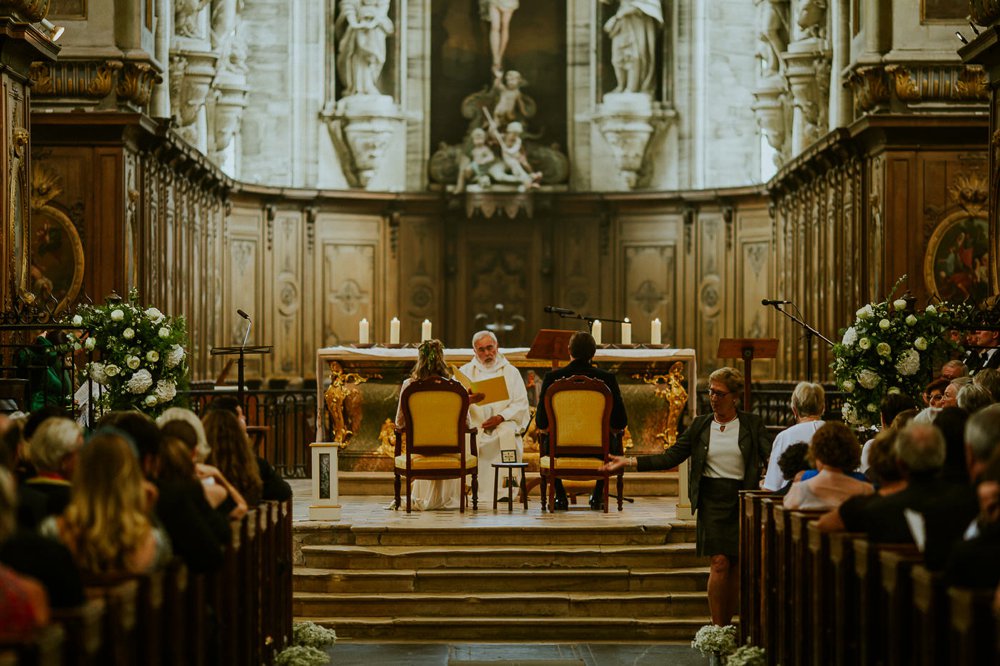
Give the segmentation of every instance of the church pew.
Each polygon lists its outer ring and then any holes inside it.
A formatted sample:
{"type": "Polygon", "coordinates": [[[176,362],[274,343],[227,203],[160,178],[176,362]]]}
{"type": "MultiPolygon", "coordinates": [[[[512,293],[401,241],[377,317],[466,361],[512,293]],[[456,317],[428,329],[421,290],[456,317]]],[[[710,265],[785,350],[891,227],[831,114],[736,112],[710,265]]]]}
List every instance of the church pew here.
{"type": "Polygon", "coordinates": [[[829,534],[829,559],[832,572],[833,604],[833,640],[831,646],[833,653],[833,663],[837,666],[852,666],[858,663],[857,604],[857,577],[854,565],[854,541],[865,536],[858,533],[840,532],[829,534]]]}
{"type": "Polygon", "coordinates": [[[280,592],[282,599],[278,606],[282,615],[280,624],[281,628],[280,638],[275,649],[279,651],[291,643],[292,636],[293,614],[292,576],[293,570],[292,556],[293,548],[293,538],[292,519],[293,513],[292,499],[281,503],[281,532],[282,536],[280,552],[277,562],[278,567],[277,571],[278,581],[277,588],[280,592]]]}
{"type": "Polygon", "coordinates": [[[0,666],[5,663],[13,664],[19,666],[61,666],[63,662],[65,635],[63,628],[57,624],[51,624],[35,631],[31,639],[23,642],[11,643],[0,643],[0,666]]]}
{"type": "Polygon", "coordinates": [[[880,561],[880,552],[888,550],[898,550],[909,551],[913,548],[912,544],[881,544],[868,541],[866,537],[853,540],[855,571],[857,575],[856,587],[857,593],[859,652],[859,664],[873,666],[884,663],[887,657],[887,646],[886,633],[888,629],[887,619],[879,607],[879,601],[882,595],[882,573],[880,561]]]}
{"type": "Polygon", "coordinates": [[[777,655],[777,609],[778,605],[777,586],[777,568],[774,508],[782,503],[782,497],[764,497],[761,501],[761,561],[760,565],[761,577],[761,606],[760,625],[761,645],[768,655],[777,655]]]}
{"type": "Polygon", "coordinates": [[[948,601],[946,589],[943,582],[943,575],[939,572],[932,572],[921,564],[917,564],[912,567],[911,576],[913,595],[912,623],[914,642],[913,653],[915,666],[934,666],[947,662],[948,649],[947,642],[947,631],[942,629],[948,625],[948,601]]]}
{"type": "Polygon", "coordinates": [[[810,563],[809,580],[810,594],[810,635],[812,639],[810,643],[811,659],[806,658],[816,666],[824,666],[830,662],[830,654],[834,639],[833,567],[830,559],[828,534],[819,530],[817,522],[812,520],[807,526],[807,535],[810,563]]]}
{"type": "Polygon", "coordinates": [[[184,611],[184,629],[185,641],[183,648],[184,664],[194,666],[218,663],[220,632],[218,624],[218,600],[210,591],[216,590],[212,583],[222,575],[217,573],[212,575],[198,574],[189,574],[187,582],[187,591],[182,601],[184,611]]]}
{"type": "Polygon", "coordinates": [[[138,662],[137,637],[137,605],[139,582],[135,577],[129,579],[104,582],[89,582],[85,587],[85,593],[89,599],[101,599],[105,602],[106,611],[104,618],[103,639],[97,663],[112,666],[129,666],[138,662]]]}
{"type": "Polygon", "coordinates": [[[261,613],[260,602],[261,590],[259,576],[261,569],[260,544],[263,512],[260,507],[250,512],[241,527],[246,542],[240,560],[240,570],[242,635],[244,639],[239,642],[240,652],[240,663],[251,664],[260,664],[260,646],[261,626],[260,617],[261,613]]]}
{"type": "Polygon", "coordinates": [[[949,587],[947,591],[950,608],[949,639],[950,664],[980,664],[997,663],[996,638],[997,625],[992,610],[992,602],[995,592],[992,588],[987,590],[949,587]]]}
{"type": "Polygon", "coordinates": [[[807,527],[809,523],[817,520],[825,511],[814,510],[810,511],[793,510],[789,516],[789,565],[787,574],[790,578],[789,590],[790,596],[790,663],[805,664],[811,657],[811,624],[810,613],[811,607],[810,600],[812,592],[810,582],[811,566],[807,527]]]}
{"type": "Polygon", "coordinates": [[[184,603],[188,591],[188,571],[182,560],[176,559],[167,566],[163,573],[163,592],[161,656],[161,663],[165,666],[181,666],[187,663],[184,647],[191,639],[187,632],[184,603]]]}
{"type": "Polygon", "coordinates": [[[163,609],[164,587],[164,572],[158,571],[138,577],[139,585],[137,599],[137,629],[136,633],[139,663],[149,666],[159,666],[162,662],[162,641],[164,626],[163,609]]]}
{"type": "Polygon", "coordinates": [[[923,555],[914,547],[904,549],[883,549],[879,551],[879,560],[881,579],[881,592],[876,612],[886,619],[885,625],[885,649],[886,663],[890,665],[912,664],[912,637],[913,594],[911,571],[913,566],[923,562],[923,555]]]}
{"type": "Polygon", "coordinates": [[[52,622],[61,626],[65,633],[62,663],[68,666],[94,666],[100,663],[98,659],[104,638],[105,613],[106,605],[102,598],[88,600],[76,608],[52,609],[52,622]]]}
{"type": "Polygon", "coordinates": [[[760,619],[762,592],[761,558],[762,550],[761,546],[762,526],[761,514],[763,497],[774,495],[768,491],[758,490],[740,491],[741,501],[740,548],[739,560],[741,569],[740,582],[741,587],[740,604],[740,643],[750,642],[755,645],[761,645],[761,628],[760,619]]]}
{"type": "Polygon", "coordinates": [[[776,612],[775,617],[775,652],[771,653],[775,655],[778,664],[791,664],[794,636],[791,630],[791,616],[799,610],[792,607],[790,554],[791,546],[790,510],[786,510],[781,502],[776,502],[771,505],[774,522],[774,541],[773,546],[775,583],[774,588],[776,612]]]}
{"type": "Polygon", "coordinates": [[[269,501],[257,508],[262,511],[262,530],[260,550],[260,559],[261,565],[259,578],[261,594],[260,600],[261,616],[260,648],[261,652],[260,664],[273,664],[274,653],[273,648],[278,614],[275,604],[276,597],[275,588],[275,573],[276,567],[278,519],[279,507],[277,502],[269,501]]]}

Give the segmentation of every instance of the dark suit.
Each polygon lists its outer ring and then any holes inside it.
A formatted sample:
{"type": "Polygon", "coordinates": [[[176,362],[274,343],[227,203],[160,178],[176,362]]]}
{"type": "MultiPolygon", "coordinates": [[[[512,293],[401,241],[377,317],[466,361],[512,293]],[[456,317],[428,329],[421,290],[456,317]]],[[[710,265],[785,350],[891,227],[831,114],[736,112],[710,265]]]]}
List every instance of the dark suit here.
{"type": "MultiPolygon", "coordinates": [[[[612,409],[610,417],[610,428],[618,433],[612,432],[609,444],[609,450],[614,455],[621,455],[623,450],[620,433],[628,424],[627,413],[615,375],[610,372],[599,369],[587,361],[575,359],[562,368],[550,371],[544,377],[539,396],[535,417],[536,428],[546,430],[549,426],[544,402],[547,391],[554,381],[578,375],[586,376],[603,382],[611,392],[612,400],[612,409]]],[[[565,494],[561,480],[557,479],[554,484],[558,502],[565,502],[565,494]]],[[[539,443],[540,455],[548,455],[548,441],[544,436],[539,443]]],[[[594,493],[594,497],[600,495],[603,490],[602,481],[598,481],[594,493]]]]}
{"type": "Polygon", "coordinates": [[[971,376],[984,369],[1000,369],[1000,348],[983,348],[979,353],[974,365],[969,366],[971,376]]]}

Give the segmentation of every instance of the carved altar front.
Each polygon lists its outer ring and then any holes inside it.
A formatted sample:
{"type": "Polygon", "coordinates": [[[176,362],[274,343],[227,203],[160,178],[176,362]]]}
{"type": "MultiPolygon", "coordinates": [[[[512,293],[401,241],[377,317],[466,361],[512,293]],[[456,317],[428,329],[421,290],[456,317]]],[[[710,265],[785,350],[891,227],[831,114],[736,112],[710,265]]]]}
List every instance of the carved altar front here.
{"type": "MultiPolygon", "coordinates": [[[[401,383],[415,364],[417,352],[414,348],[360,348],[339,346],[318,349],[316,357],[317,393],[316,442],[337,442],[340,447],[339,466],[342,471],[390,471],[392,454],[391,423],[395,417],[401,383]]],[[[598,349],[595,361],[598,366],[616,374],[629,415],[625,444],[630,454],[639,455],[659,452],[676,442],[677,429],[695,416],[697,371],[695,351],[691,349],[598,349]]],[[[524,376],[532,411],[536,408],[544,374],[552,365],[548,361],[527,358],[527,348],[508,348],[501,352],[524,376]]],[[[473,349],[447,349],[445,359],[451,364],[462,365],[473,357],[473,349]]],[[[537,450],[533,435],[533,422],[525,435],[525,451],[537,450]]]]}

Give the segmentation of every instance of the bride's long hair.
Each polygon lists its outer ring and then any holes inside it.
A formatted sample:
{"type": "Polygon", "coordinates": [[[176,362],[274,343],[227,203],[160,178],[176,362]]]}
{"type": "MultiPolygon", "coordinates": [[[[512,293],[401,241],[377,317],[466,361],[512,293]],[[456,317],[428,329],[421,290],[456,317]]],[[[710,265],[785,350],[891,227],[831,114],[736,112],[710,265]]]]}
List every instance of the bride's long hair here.
{"type": "Polygon", "coordinates": [[[435,376],[448,378],[452,377],[452,371],[444,359],[444,349],[442,343],[436,339],[429,339],[422,342],[418,348],[418,356],[417,363],[409,376],[414,380],[420,380],[435,376]]]}

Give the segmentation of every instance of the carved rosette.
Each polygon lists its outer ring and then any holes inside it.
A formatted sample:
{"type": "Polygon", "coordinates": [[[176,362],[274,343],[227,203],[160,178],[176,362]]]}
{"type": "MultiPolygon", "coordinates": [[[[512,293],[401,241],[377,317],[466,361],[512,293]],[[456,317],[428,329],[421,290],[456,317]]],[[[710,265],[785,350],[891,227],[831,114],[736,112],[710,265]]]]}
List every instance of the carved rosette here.
{"type": "Polygon", "coordinates": [[[384,95],[352,95],[339,100],[334,113],[326,117],[331,138],[339,156],[346,167],[345,174],[353,186],[363,188],[368,186],[380,166],[391,138],[402,128],[404,120],[392,98],[384,95]]]}
{"type": "Polygon", "coordinates": [[[645,171],[646,150],[650,140],[656,130],[665,123],[669,116],[655,109],[650,96],[646,93],[607,93],[593,116],[594,123],[611,148],[617,167],[622,174],[629,189],[634,189],[639,186],[645,171]]]}
{"type": "Polygon", "coordinates": [[[197,121],[199,112],[205,104],[216,70],[217,54],[205,51],[180,51],[171,53],[170,71],[171,93],[171,112],[181,128],[191,126],[197,121]]]}
{"type": "Polygon", "coordinates": [[[791,91],[795,108],[799,110],[802,122],[798,145],[793,146],[793,152],[797,152],[821,138],[827,132],[830,59],[830,53],[824,40],[812,37],[789,44],[789,50],[781,55],[785,66],[785,75],[791,91]]]}
{"type": "Polygon", "coordinates": [[[775,159],[778,166],[789,158],[791,145],[790,137],[791,123],[791,109],[788,92],[781,77],[772,77],[761,82],[761,84],[753,93],[755,101],[751,108],[754,112],[757,122],[770,146],[777,152],[775,159]]]}

